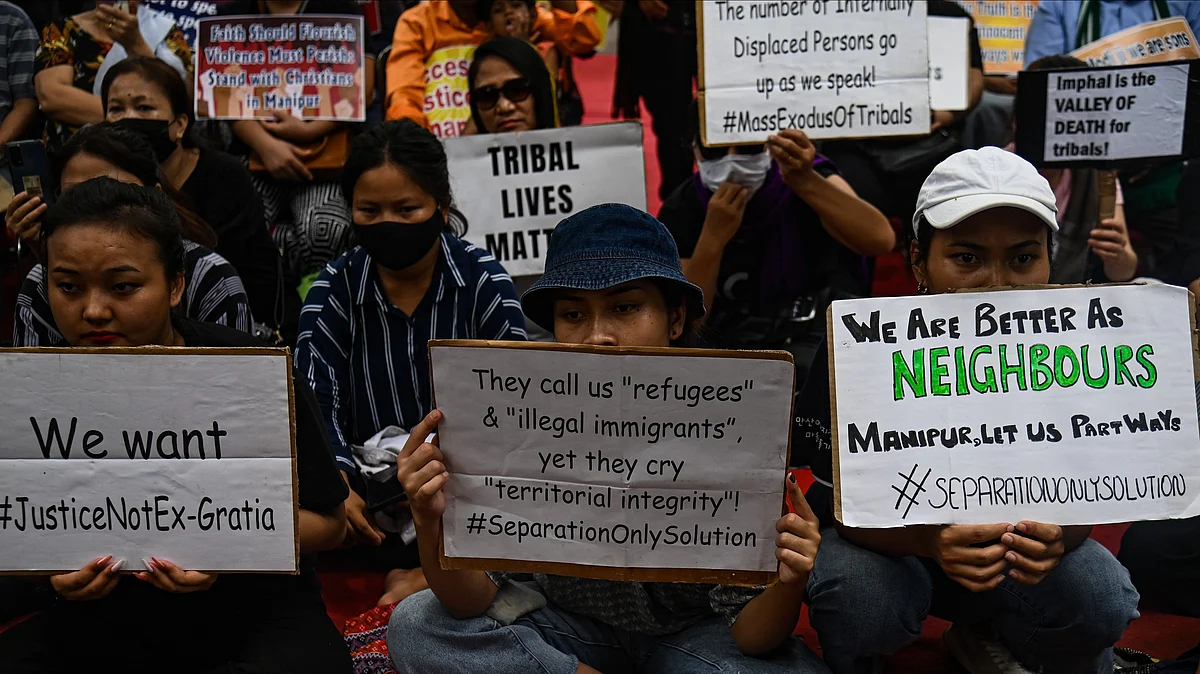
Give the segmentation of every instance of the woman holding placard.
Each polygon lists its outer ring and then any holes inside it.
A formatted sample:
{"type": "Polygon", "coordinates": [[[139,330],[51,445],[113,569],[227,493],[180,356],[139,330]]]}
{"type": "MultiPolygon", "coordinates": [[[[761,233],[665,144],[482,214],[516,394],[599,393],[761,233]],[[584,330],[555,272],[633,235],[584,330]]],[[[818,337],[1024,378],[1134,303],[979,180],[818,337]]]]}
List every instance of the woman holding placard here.
{"type": "MultiPolygon", "coordinates": [[[[252,327],[250,306],[240,278],[231,264],[207,247],[215,241],[216,236],[206,222],[179,203],[184,198],[162,177],[150,143],[140,135],[105,124],[86,127],[71,137],[56,157],[57,180],[64,192],[95,177],[105,176],[133,184],[159,188],[175,203],[185,239],[184,271],[187,289],[178,308],[188,318],[225,325],[249,332],[252,327]]],[[[66,346],[65,340],[52,316],[44,264],[33,266],[22,285],[16,303],[13,341],[16,346],[66,346]]],[[[36,250],[40,250],[40,221],[49,207],[23,191],[10,204],[6,214],[7,229],[36,250]]]]}
{"type": "MultiPolygon", "coordinates": [[[[344,537],[346,487],[338,477],[313,394],[301,376],[294,380],[300,575],[216,574],[185,570],[164,559],[117,559],[98,549],[98,557],[78,571],[54,576],[49,581],[61,599],[53,607],[0,635],[0,659],[6,672],[89,671],[158,672],[272,671],[320,674],[350,671],[349,653],[325,612],[315,569],[315,553],[336,547],[344,537]]],[[[230,347],[264,346],[263,342],[243,332],[182,317],[172,312],[184,293],[184,245],[175,207],[162,191],[99,176],[67,191],[41,221],[41,244],[49,275],[50,307],[66,341],[75,347],[148,346],[230,347]]],[[[180,395],[186,395],[186,382],[181,382],[180,395]]]]}
{"type": "MultiPolygon", "coordinates": [[[[969,672],[1113,672],[1112,647],[1137,614],[1138,596],[1127,573],[1107,550],[1089,538],[1090,526],[1060,526],[1032,521],[962,526],[919,526],[889,529],[849,529],[834,521],[828,360],[823,348],[796,405],[798,450],[811,452],[815,483],[807,495],[821,519],[823,546],[808,585],[812,625],[819,633],[827,662],[836,674],[878,671],[884,656],[918,640],[925,617],[931,612],[955,621],[944,639],[954,656],[969,672]]],[[[1055,196],[1046,180],[1024,159],[996,147],[959,152],[937,166],[922,186],[909,235],[909,259],[921,293],[942,293],[957,289],[1047,284],[1051,269],[1051,240],[1058,228],[1055,196]]]]}
{"type": "MultiPolygon", "coordinates": [[[[393,611],[388,634],[389,654],[399,672],[544,672],[551,673],[736,671],[746,673],[799,674],[828,671],[813,652],[792,634],[800,614],[805,585],[820,543],[816,520],[795,481],[785,483],[796,510],[776,521],[780,582],[768,588],[702,584],[624,582],[538,574],[491,573],[442,569],[438,555],[448,473],[437,441],[424,442],[442,419],[435,409],[417,427],[397,459],[398,477],[408,493],[429,589],[408,598],[393,611]]],[[[684,277],[677,250],[666,228],[650,215],[624,205],[609,204],[589,208],[559,223],[548,248],[546,274],[521,298],[528,316],[554,333],[558,342],[599,346],[674,346],[688,340],[693,323],[705,314],[702,291],[684,277]]]]}
{"type": "Polygon", "coordinates": [[[357,247],[330,263],[313,285],[301,314],[296,366],[307,375],[317,395],[342,475],[353,488],[347,502],[348,542],[382,547],[374,557],[391,571],[380,605],[394,603],[425,586],[415,545],[405,535],[407,512],[397,506],[404,496],[393,479],[371,480],[361,471],[352,447],[386,448],[418,424],[433,406],[426,341],[439,338],[525,340],[524,322],[510,277],[490,253],[462,240],[467,224],[453,206],[445,151],[437,138],[410,119],[373,126],[355,139],[342,176],[342,189],[350,198],[357,247]],[[380,517],[391,530],[387,534],[380,526],[380,517]]]}

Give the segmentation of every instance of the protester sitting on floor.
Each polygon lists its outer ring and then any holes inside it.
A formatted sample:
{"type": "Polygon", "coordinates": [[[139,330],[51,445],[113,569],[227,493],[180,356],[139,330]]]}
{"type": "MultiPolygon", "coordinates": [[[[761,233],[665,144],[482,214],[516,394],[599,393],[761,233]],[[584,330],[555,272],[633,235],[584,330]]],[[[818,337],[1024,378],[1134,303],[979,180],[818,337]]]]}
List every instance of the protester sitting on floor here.
{"type": "MultiPolygon", "coordinates": [[[[184,199],[160,174],[158,164],[148,141],[134,133],[104,124],[86,127],[75,134],[56,156],[61,190],[67,192],[80,183],[102,176],[133,184],[157,187],[172,199],[183,227],[185,288],[178,309],[190,319],[224,325],[246,332],[252,329],[251,312],[242,282],[233,267],[226,260],[197,241],[212,245],[215,235],[206,223],[179,203],[184,199]]],[[[17,297],[13,339],[16,346],[65,346],[64,338],[50,310],[48,281],[44,265],[38,264],[28,274],[17,297]]],[[[6,214],[7,229],[37,251],[41,245],[41,221],[48,207],[40,199],[21,192],[11,202],[6,214]]]]}
{"type": "Polygon", "coordinates": [[[354,235],[360,245],[329,264],[314,283],[301,314],[296,366],[308,377],[316,393],[343,477],[352,488],[347,503],[347,543],[379,547],[375,553],[364,551],[378,565],[391,570],[381,605],[393,603],[426,586],[416,545],[403,534],[408,513],[395,509],[395,480],[375,481],[363,477],[351,447],[385,442],[390,435],[410,432],[433,407],[427,341],[442,338],[524,340],[524,319],[509,276],[491,254],[462,240],[467,224],[453,206],[445,151],[437,137],[410,120],[377,124],[355,139],[342,176],[344,192],[351,197],[354,235]],[[377,509],[399,522],[387,533],[378,526],[377,509]]]}
{"type": "Polygon", "coordinates": [[[215,250],[234,265],[246,287],[255,321],[266,335],[281,331],[285,343],[294,343],[300,300],[292,282],[285,293],[282,259],[272,240],[263,216],[262,203],[248,170],[237,159],[226,153],[197,145],[192,134],[192,103],[188,87],[170,67],[156,59],[133,57],[120,62],[109,70],[102,84],[101,95],[107,121],[141,135],[149,141],[159,162],[163,178],[187,198],[188,207],[213,228],[217,236],[215,250]]]}
{"type": "MultiPolygon", "coordinates": [[[[945,639],[952,654],[971,674],[1037,671],[1050,673],[1113,673],[1113,647],[1137,614],[1138,595],[1125,571],[1109,551],[1089,537],[1091,526],[1060,526],[1032,521],[986,525],[921,526],[887,529],[851,529],[834,521],[830,382],[826,352],[822,349],[797,403],[795,437],[800,437],[799,450],[810,454],[815,482],[807,496],[821,520],[822,548],[808,585],[811,624],[819,635],[827,663],[836,674],[881,671],[882,658],[918,640],[925,618],[931,614],[954,621],[945,639]]],[[[1058,227],[1054,194],[1046,180],[1026,160],[997,148],[961,151],[938,165],[923,185],[909,232],[909,259],[920,293],[938,294],[957,289],[1047,284],[1051,278],[1050,241],[1058,227]]]]}
{"type": "MultiPolygon", "coordinates": [[[[729,671],[798,674],[827,671],[817,656],[792,634],[800,614],[805,584],[820,542],[815,522],[794,479],[785,483],[797,511],[776,521],[780,581],[768,588],[699,584],[619,582],[542,574],[494,573],[442,570],[438,556],[446,498],[443,489],[450,479],[439,444],[423,440],[441,421],[441,412],[433,409],[417,427],[397,460],[398,476],[409,496],[429,589],[409,597],[393,611],[387,638],[389,656],[401,673],[490,671],[502,674],[552,673],[729,671]]],[[[676,248],[667,230],[650,215],[628,206],[611,204],[588,208],[559,223],[550,241],[545,275],[521,298],[526,313],[563,343],[609,347],[677,345],[689,341],[693,324],[704,315],[703,292],[684,277],[676,248]]]]}
{"type": "MultiPolygon", "coordinates": [[[[292,674],[332,674],[350,672],[349,653],[324,608],[314,565],[315,553],[337,547],[345,532],[345,486],[338,476],[312,393],[302,376],[294,379],[300,575],[220,574],[186,570],[165,559],[121,559],[98,549],[96,559],[79,570],[48,578],[59,600],[47,610],[0,634],[0,659],[7,674],[90,671],[101,672],[288,672],[292,674]]],[[[260,346],[264,343],[243,332],[186,318],[173,311],[186,291],[184,266],[185,248],[176,207],[162,191],[100,176],[67,190],[43,218],[41,244],[49,274],[50,308],[66,342],[73,347],[145,346],[230,347],[260,346]]],[[[185,381],[174,394],[187,396],[185,381]]]]}
{"type": "MultiPolygon", "coordinates": [[[[230,123],[236,140],[230,148],[231,153],[245,158],[251,169],[253,182],[261,198],[266,222],[282,255],[288,278],[295,280],[317,273],[349,248],[351,226],[349,209],[337,179],[352,133],[361,128],[360,124],[335,121],[335,106],[355,105],[341,98],[341,88],[323,85],[321,119],[301,119],[285,111],[275,110],[271,119],[244,119],[230,123]]],[[[230,0],[219,5],[218,16],[259,15],[277,17],[321,15],[362,18],[362,7],[353,0],[324,0],[317,2],[290,0],[230,0]]],[[[362,87],[365,100],[369,102],[374,92],[375,60],[373,55],[365,54],[362,66],[362,87]]]]}
{"type": "MultiPolygon", "coordinates": [[[[1055,194],[1059,227],[1053,238],[1055,246],[1050,282],[1058,284],[1079,283],[1126,282],[1134,278],[1138,267],[1138,258],[1127,231],[1120,183],[1116,183],[1116,203],[1112,217],[1101,220],[1099,172],[1094,169],[1075,169],[1043,168],[1038,171],[1046,178],[1055,194]]],[[[1047,56],[1032,63],[1025,69],[1029,71],[1088,67],[1083,61],[1069,56],[1047,56]]],[[[1015,143],[1005,148],[1015,152],[1015,143]]]]}
{"type": "MultiPolygon", "coordinates": [[[[412,119],[429,128],[441,138],[462,135],[470,117],[466,84],[463,78],[476,46],[494,37],[490,24],[490,15],[481,13],[478,0],[448,0],[440,2],[425,2],[406,11],[396,25],[393,43],[387,66],[387,119],[412,119]]],[[[537,6],[531,33],[536,41],[551,41],[562,53],[578,55],[590,53],[600,41],[600,32],[595,21],[596,6],[584,0],[551,0],[550,9],[537,6]]]]}
{"type": "MultiPolygon", "coordinates": [[[[471,102],[472,126],[481,133],[517,132],[558,127],[553,83],[542,59],[532,45],[516,38],[507,37],[490,40],[478,47],[467,75],[471,102]]],[[[530,321],[526,321],[526,329],[530,338],[539,341],[552,341],[552,335],[530,321]]],[[[513,278],[518,295],[528,289],[537,279],[537,275],[526,275],[513,278]]]]}
{"type": "MultiPolygon", "coordinates": [[[[1030,64],[1044,57],[1069,53],[1107,36],[1141,24],[1171,17],[1183,17],[1195,33],[1200,31],[1200,3],[1187,0],[1123,0],[1119,2],[1096,0],[1057,0],[1039,3],[1028,29],[1025,47],[1025,62],[1030,64]]],[[[1129,230],[1140,233],[1146,245],[1139,244],[1141,274],[1169,282],[1180,282],[1172,277],[1174,270],[1168,262],[1191,233],[1181,227],[1177,193],[1185,163],[1178,161],[1170,161],[1121,171],[1121,178],[1125,202],[1124,209],[1129,230]]]]}
{"type": "Polygon", "coordinates": [[[675,238],[688,279],[703,289],[710,313],[705,317],[705,342],[716,347],[746,349],[788,349],[796,356],[799,384],[824,334],[824,311],[833,299],[867,295],[871,287],[865,256],[885,255],[893,250],[896,238],[885,216],[856,195],[831,162],[820,156],[802,130],[785,130],[764,144],[709,148],[703,144],[696,125],[693,144],[698,168],[691,179],[673,191],[661,207],[658,217],[675,238]]]}

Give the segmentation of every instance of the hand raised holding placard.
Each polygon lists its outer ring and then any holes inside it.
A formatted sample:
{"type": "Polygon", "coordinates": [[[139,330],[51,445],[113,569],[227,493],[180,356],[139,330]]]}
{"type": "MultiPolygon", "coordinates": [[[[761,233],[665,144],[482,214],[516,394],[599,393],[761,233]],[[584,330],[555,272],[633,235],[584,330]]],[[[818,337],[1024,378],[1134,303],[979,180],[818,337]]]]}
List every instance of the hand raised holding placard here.
{"type": "Polygon", "coordinates": [[[415,524],[419,527],[427,527],[437,523],[446,509],[446,497],[442,490],[449,477],[442,453],[435,437],[433,442],[423,442],[435,430],[442,418],[441,411],[434,409],[412,430],[408,440],[397,458],[397,476],[409,498],[409,503],[415,524]]]}
{"type": "Polygon", "coordinates": [[[54,576],[50,579],[53,589],[64,598],[74,601],[87,601],[100,599],[108,595],[115,587],[120,579],[117,574],[124,565],[124,560],[112,562],[112,556],[108,555],[93,561],[78,571],[54,576]]]}
{"type": "Polygon", "coordinates": [[[788,129],[770,137],[766,144],[771,157],[779,166],[784,181],[795,191],[805,181],[818,176],[812,170],[816,155],[816,148],[804,132],[797,129],[788,129]]]}
{"type": "Polygon", "coordinates": [[[785,482],[787,491],[796,512],[784,514],[777,522],[776,528],[780,533],[776,540],[776,557],[779,561],[780,581],[785,584],[806,584],[814,563],[821,539],[818,519],[807,502],[802,491],[792,475],[785,482]]]}

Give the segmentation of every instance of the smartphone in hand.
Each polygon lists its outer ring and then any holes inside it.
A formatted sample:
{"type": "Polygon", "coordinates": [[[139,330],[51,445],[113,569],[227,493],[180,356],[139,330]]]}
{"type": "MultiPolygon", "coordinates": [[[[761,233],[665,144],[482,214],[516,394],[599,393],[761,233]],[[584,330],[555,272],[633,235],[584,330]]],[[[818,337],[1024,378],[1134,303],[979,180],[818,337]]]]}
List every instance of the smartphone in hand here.
{"type": "Polygon", "coordinates": [[[39,196],[45,204],[54,204],[56,188],[45,146],[42,140],[23,140],[6,143],[5,150],[10,169],[14,191],[18,193],[24,191],[33,196],[39,196]]]}

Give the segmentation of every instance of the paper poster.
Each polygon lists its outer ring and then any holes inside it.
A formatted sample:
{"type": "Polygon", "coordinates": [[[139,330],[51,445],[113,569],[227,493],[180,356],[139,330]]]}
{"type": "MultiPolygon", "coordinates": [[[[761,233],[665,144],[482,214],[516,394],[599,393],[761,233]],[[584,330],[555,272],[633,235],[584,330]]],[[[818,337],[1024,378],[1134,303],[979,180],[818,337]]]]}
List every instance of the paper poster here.
{"type": "Polygon", "coordinates": [[[457,207],[468,217],[470,241],[490,251],[512,276],[541,274],[545,268],[545,256],[554,227],[563,219],[585,208],[604,203],[623,203],[645,211],[646,197],[642,128],[639,122],[615,123],[509,133],[475,135],[445,140],[449,169],[457,207]]]}
{"type": "Polygon", "coordinates": [[[990,75],[1015,74],[1023,69],[1024,49],[1028,29],[1036,11],[1037,0],[961,0],[957,2],[973,16],[982,54],[985,74],[990,75]]]}
{"type": "Polygon", "coordinates": [[[1117,70],[1079,70],[1055,72],[1047,76],[1044,161],[1059,161],[1080,158],[1113,160],[1180,155],[1182,151],[1186,113],[1189,68],[1186,63],[1117,70]]]}
{"type": "Polygon", "coordinates": [[[219,7],[219,2],[212,0],[143,0],[155,11],[170,17],[184,34],[193,51],[196,50],[198,35],[198,21],[204,17],[209,17],[217,15],[219,7]]]}
{"type": "Polygon", "coordinates": [[[526,343],[430,342],[436,404],[445,416],[438,433],[451,476],[446,486],[448,508],[444,516],[444,566],[504,570],[566,571],[553,565],[570,565],[570,575],[621,579],[696,580],[718,571],[758,573],[755,583],[776,570],[775,529],[783,501],[794,370],[787,354],[776,352],[732,352],[677,349],[612,348],[526,343]],[[655,569],[681,570],[667,575],[652,575],[655,569]]]}
{"type": "Polygon", "coordinates": [[[1135,26],[1108,36],[1077,49],[1071,55],[1084,61],[1093,66],[1104,66],[1158,63],[1176,60],[1200,58],[1200,51],[1188,22],[1183,17],[1172,17],[1135,26]]]}
{"type": "Polygon", "coordinates": [[[785,129],[802,129],[812,139],[927,134],[930,128],[926,3],[909,0],[802,0],[780,1],[717,0],[697,3],[700,21],[700,97],[705,145],[760,143],[772,134],[785,129]]]}
{"type": "Polygon", "coordinates": [[[970,30],[970,20],[966,18],[930,16],[928,20],[928,32],[930,92],[930,107],[935,110],[960,111],[969,108],[970,30]]]}
{"type": "Polygon", "coordinates": [[[835,495],[840,522],[853,527],[891,527],[919,524],[981,524],[1032,520],[1065,526],[1200,516],[1200,429],[1197,420],[1191,297],[1186,288],[1164,285],[1036,289],[838,301],[829,310],[834,389],[835,495]]]}
{"type": "Polygon", "coordinates": [[[141,560],[156,557],[194,571],[295,572],[297,561],[289,355],[283,350],[156,349],[150,350],[101,349],[85,354],[76,349],[0,350],[0,386],[11,392],[0,414],[0,572],[61,572],[77,570],[100,556],[126,561],[126,571],[145,570],[141,560]],[[254,355],[232,355],[236,351],[250,351],[254,355]]]}
{"type": "Polygon", "coordinates": [[[270,118],[277,113],[286,113],[304,120],[365,121],[363,18],[337,15],[267,16],[250,16],[205,18],[199,21],[195,88],[197,116],[219,119],[243,119],[270,118]]]}
{"type": "Polygon", "coordinates": [[[423,109],[432,132],[440,138],[451,138],[461,136],[471,118],[469,96],[468,73],[477,45],[471,44],[443,48],[436,51],[427,59],[425,74],[426,90],[423,109]]]}

